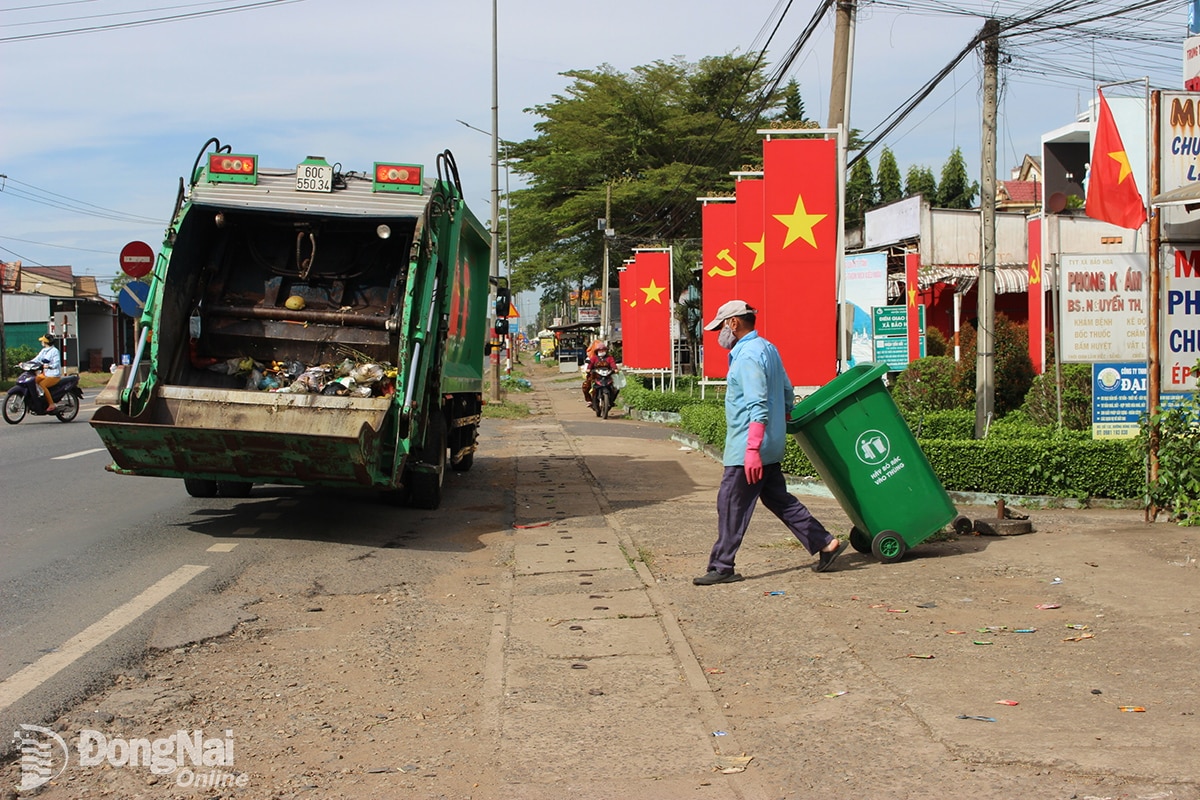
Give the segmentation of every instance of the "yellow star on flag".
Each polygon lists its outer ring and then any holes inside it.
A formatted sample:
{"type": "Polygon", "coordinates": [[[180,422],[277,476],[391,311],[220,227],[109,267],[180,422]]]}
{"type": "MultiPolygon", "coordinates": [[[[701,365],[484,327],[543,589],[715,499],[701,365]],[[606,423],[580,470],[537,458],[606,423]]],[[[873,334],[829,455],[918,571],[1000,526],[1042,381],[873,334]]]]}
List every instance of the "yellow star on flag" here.
{"type": "Polygon", "coordinates": [[[1120,165],[1120,169],[1117,184],[1123,183],[1126,178],[1130,175],[1132,171],[1128,156],[1125,150],[1113,152],[1108,153],[1108,156],[1120,165]]]}
{"type": "Polygon", "coordinates": [[[752,271],[758,269],[765,262],[765,235],[757,242],[743,242],[744,246],[748,248],[754,255],[754,259],[751,267],[752,271]]]}
{"type": "Polygon", "coordinates": [[[645,292],[645,303],[653,302],[662,303],[661,298],[661,293],[665,291],[667,287],[658,287],[653,277],[648,287],[641,287],[641,291],[645,292]]]}
{"type": "Polygon", "coordinates": [[[908,295],[909,305],[914,307],[917,305],[916,300],[917,294],[917,290],[914,288],[910,288],[908,291],[908,295]]]}
{"type": "Polygon", "coordinates": [[[791,214],[776,214],[772,216],[787,227],[787,234],[783,245],[784,249],[789,246],[797,239],[801,238],[814,248],[818,247],[813,230],[816,224],[828,216],[827,214],[809,214],[805,207],[803,197],[798,193],[794,210],[791,214]]]}

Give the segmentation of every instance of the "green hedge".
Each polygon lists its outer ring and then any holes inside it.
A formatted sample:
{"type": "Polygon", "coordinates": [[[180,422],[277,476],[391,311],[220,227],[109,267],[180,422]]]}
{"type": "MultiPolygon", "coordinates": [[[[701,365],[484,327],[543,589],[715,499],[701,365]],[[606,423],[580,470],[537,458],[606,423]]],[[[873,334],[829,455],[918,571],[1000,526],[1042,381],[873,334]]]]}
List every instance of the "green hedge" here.
{"type": "MultiPolygon", "coordinates": [[[[923,434],[918,440],[940,482],[949,490],[1018,495],[1043,495],[1055,497],[1131,499],[1145,495],[1144,456],[1136,442],[1123,440],[1093,440],[1086,431],[1059,430],[1033,422],[1026,413],[1014,412],[992,424],[986,440],[974,440],[974,412],[961,410],[927,412],[919,423],[923,434]]],[[[640,381],[631,380],[621,395],[628,405],[646,410],[679,411],[681,428],[706,443],[721,449],[727,431],[722,400],[712,397],[701,403],[697,394],[685,392],[663,393],[644,388],[640,381]]],[[[786,474],[801,477],[817,477],[817,471],[791,436],[782,465],[786,474]]]]}
{"type": "Polygon", "coordinates": [[[667,412],[680,412],[685,407],[698,404],[723,409],[723,397],[709,389],[704,400],[700,398],[699,389],[690,382],[681,380],[677,382],[677,390],[673,392],[664,392],[646,387],[644,378],[635,375],[628,378],[625,388],[621,390],[619,402],[628,407],[644,411],[667,412]]]}

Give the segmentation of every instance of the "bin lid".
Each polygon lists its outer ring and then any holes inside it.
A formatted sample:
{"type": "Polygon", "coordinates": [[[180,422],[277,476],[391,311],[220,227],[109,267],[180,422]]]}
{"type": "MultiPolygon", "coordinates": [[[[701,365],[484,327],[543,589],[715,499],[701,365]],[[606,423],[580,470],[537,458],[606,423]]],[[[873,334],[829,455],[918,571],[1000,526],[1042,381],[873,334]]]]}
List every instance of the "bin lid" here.
{"type": "Polygon", "coordinates": [[[789,433],[795,433],[840,402],[882,377],[890,369],[887,363],[866,363],[860,364],[841,374],[809,396],[795,405],[788,417],[787,428],[789,433]]]}

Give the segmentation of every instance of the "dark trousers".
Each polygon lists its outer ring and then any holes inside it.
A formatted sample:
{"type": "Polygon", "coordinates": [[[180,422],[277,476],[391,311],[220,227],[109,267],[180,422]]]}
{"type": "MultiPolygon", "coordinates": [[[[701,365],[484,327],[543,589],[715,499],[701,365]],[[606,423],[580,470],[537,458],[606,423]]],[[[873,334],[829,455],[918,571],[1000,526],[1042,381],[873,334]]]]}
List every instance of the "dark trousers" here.
{"type": "Polygon", "coordinates": [[[810,554],[815,554],[830,543],[834,538],[800,501],[788,493],[780,463],[764,465],[763,479],[755,484],[747,483],[743,466],[726,466],[718,493],[718,537],[710,555],[708,569],[727,573],[734,570],[735,558],[760,497],[764,506],[785,524],[810,554]]]}

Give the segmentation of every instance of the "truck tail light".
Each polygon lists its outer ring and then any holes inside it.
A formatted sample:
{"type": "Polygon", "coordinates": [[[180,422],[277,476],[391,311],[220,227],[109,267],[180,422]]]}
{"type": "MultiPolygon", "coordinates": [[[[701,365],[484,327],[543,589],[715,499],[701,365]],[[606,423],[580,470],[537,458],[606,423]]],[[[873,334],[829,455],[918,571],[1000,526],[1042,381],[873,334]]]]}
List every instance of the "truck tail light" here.
{"type": "Polygon", "coordinates": [[[222,153],[209,154],[208,166],[209,181],[213,183],[234,183],[257,184],[257,156],[222,153]]]}
{"type": "Polygon", "coordinates": [[[373,192],[399,192],[419,194],[423,192],[422,177],[423,167],[419,165],[383,163],[375,162],[374,171],[373,192]]]}

